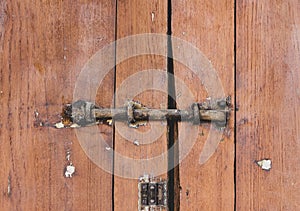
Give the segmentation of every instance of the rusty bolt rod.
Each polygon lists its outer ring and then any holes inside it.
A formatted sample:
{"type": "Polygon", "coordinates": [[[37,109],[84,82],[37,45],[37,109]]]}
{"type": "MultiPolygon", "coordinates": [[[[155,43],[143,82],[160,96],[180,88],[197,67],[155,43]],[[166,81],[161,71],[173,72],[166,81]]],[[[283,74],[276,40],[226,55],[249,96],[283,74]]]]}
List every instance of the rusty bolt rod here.
{"type": "MultiPolygon", "coordinates": [[[[161,121],[169,119],[179,121],[193,121],[194,119],[193,110],[165,109],[153,109],[146,108],[142,109],[133,109],[133,116],[136,121],[148,120],[153,121],[161,121]]],[[[95,116],[96,120],[108,119],[112,119],[116,121],[124,121],[128,120],[127,109],[125,108],[110,109],[104,108],[97,108],[92,111],[94,116],[95,116]]],[[[222,122],[226,121],[226,117],[229,110],[199,110],[200,121],[211,121],[222,122]]]]}
{"type": "Polygon", "coordinates": [[[128,121],[128,123],[133,123],[141,121],[161,121],[165,120],[184,121],[192,121],[196,124],[200,124],[202,122],[215,122],[219,123],[226,124],[229,114],[229,109],[228,105],[225,100],[218,101],[217,103],[202,103],[194,103],[190,110],[168,109],[152,109],[144,107],[140,104],[135,102],[129,102],[127,107],[111,109],[109,108],[101,108],[97,106],[90,102],[80,100],[72,104],[69,104],[64,107],[62,115],[63,123],[66,126],[75,123],[81,126],[83,126],[95,123],[109,120],[118,121],[128,121]]]}

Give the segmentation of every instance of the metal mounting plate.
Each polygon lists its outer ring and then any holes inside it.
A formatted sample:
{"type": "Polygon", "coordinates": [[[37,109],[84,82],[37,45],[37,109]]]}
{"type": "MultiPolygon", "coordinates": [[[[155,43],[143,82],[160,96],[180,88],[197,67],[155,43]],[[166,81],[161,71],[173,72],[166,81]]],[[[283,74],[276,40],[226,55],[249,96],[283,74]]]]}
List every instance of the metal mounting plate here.
{"type": "Polygon", "coordinates": [[[144,175],[144,176],[140,178],[138,186],[138,195],[139,199],[138,204],[138,211],[150,211],[167,210],[167,181],[161,179],[151,178],[147,175],[144,175]]]}

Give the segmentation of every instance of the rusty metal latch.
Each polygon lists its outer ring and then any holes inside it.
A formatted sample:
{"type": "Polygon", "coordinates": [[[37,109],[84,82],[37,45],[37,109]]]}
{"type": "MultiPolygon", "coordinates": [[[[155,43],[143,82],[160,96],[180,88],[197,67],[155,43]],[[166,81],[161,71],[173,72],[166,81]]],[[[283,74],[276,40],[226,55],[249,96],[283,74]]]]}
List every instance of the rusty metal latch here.
{"type": "Polygon", "coordinates": [[[149,121],[162,121],[166,120],[181,121],[189,121],[195,124],[200,124],[204,122],[213,122],[220,126],[225,126],[229,118],[231,102],[230,101],[230,97],[225,98],[227,99],[208,100],[202,103],[193,103],[189,110],[169,109],[151,109],[144,106],[140,102],[129,101],[125,107],[119,108],[102,108],[90,102],[80,100],[72,104],[68,104],[64,106],[62,114],[62,121],[55,124],[55,128],[66,128],[70,127],[73,128],[99,124],[106,124],[110,125],[117,121],[127,121],[129,126],[137,128],[137,127],[144,124],[149,121]]]}

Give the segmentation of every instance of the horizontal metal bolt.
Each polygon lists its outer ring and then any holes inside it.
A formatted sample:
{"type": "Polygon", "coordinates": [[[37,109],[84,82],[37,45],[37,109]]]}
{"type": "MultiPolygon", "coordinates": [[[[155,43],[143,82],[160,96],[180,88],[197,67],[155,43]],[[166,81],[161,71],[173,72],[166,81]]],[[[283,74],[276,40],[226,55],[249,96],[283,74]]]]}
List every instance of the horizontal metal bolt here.
{"type": "Polygon", "coordinates": [[[169,109],[151,109],[145,107],[139,103],[131,101],[127,103],[127,107],[117,108],[102,108],[93,104],[93,103],[81,100],[73,103],[65,105],[62,115],[62,122],[65,128],[74,124],[80,127],[107,122],[122,121],[126,121],[130,124],[137,123],[141,121],[162,121],[166,120],[181,121],[190,121],[196,124],[200,124],[203,122],[215,122],[216,124],[225,126],[229,117],[230,109],[230,103],[228,99],[212,100],[202,103],[194,103],[189,110],[169,109]]]}

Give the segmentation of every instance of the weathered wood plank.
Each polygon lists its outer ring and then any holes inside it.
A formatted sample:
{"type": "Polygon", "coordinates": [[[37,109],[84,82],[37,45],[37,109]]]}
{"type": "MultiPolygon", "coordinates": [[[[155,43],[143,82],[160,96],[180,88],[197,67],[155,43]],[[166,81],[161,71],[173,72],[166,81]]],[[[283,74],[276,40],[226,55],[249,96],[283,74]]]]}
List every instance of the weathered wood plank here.
{"type": "MultiPolygon", "coordinates": [[[[208,135],[218,134],[215,129],[209,130],[209,126],[195,126],[189,123],[180,123],[178,128],[179,140],[179,150],[181,163],[179,167],[181,192],[180,197],[180,210],[234,210],[234,135],[232,131],[231,134],[208,140],[208,135]],[[201,165],[199,160],[207,151],[203,152],[205,143],[211,146],[216,143],[217,149],[208,160],[201,165]],[[192,146],[191,152],[187,149],[192,146]],[[196,134],[196,136],[190,134],[196,134]]],[[[234,98],[234,1],[197,1],[199,0],[185,1],[180,0],[172,2],[172,27],[173,35],[189,42],[195,47],[199,49],[208,59],[214,67],[219,78],[225,95],[230,95],[234,98]]],[[[203,70],[199,77],[185,65],[192,65],[194,55],[188,56],[192,52],[190,48],[182,48],[177,42],[173,42],[173,46],[174,56],[181,55],[185,57],[185,64],[181,64],[175,61],[174,66],[174,70],[175,76],[179,79],[176,85],[176,92],[178,108],[182,109],[186,109],[191,105],[186,95],[190,93],[194,96],[192,100],[196,102],[204,101],[208,96],[221,96],[221,90],[215,89],[206,90],[207,87],[213,87],[214,83],[217,83],[217,79],[208,80],[213,76],[210,68],[203,70]],[[181,86],[180,80],[186,85],[189,91],[184,91],[184,86],[181,86]],[[205,84],[201,84],[202,80],[206,80],[205,84]]],[[[229,124],[229,131],[232,130],[234,124],[234,114],[232,114],[229,124]]],[[[199,67],[193,67],[194,71],[202,70],[204,63],[200,63],[199,67]]],[[[194,58],[198,58],[196,54],[194,58]]]]}
{"type": "Polygon", "coordinates": [[[299,210],[300,192],[299,178],[300,174],[299,156],[300,150],[299,145],[300,137],[299,133],[300,129],[300,94],[299,87],[300,73],[299,69],[300,65],[300,5],[298,0],[292,0],[286,1],[281,0],[277,1],[237,1],[237,86],[236,93],[239,110],[237,114],[237,140],[236,183],[237,191],[236,206],[237,210],[299,210]],[[266,158],[272,160],[272,168],[269,172],[263,170],[254,162],[266,158]]]}
{"type": "MultiPolygon", "coordinates": [[[[0,50],[0,88],[1,92],[0,97],[0,135],[0,149],[1,153],[0,158],[0,188],[2,192],[0,199],[0,210],[112,210],[111,186],[112,176],[99,168],[89,159],[82,149],[73,130],[57,130],[53,128],[35,126],[37,112],[39,121],[53,121],[58,119],[63,103],[71,102],[76,79],[82,67],[90,57],[94,53],[104,45],[114,40],[114,24],[115,5],[114,1],[35,1],[24,0],[20,1],[1,1],[0,6],[0,50]],[[70,159],[77,168],[73,178],[64,178],[64,169],[67,164],[66,154],[70,150],[70,159]]],[[[113,89],[107,89],[102,95],[101,104],[110,105],[113,94],[113,89]]],[[[101,87],[113,87],[113,74],[109,75],[101,87]]],[[[111,143],[112,137],[111,130],[105,130],[107,141],[111,143]]]]}
{"type": "MultiPolygon", "coordinates": [[[[161,177],[166,179],[167,165],[167,158],[160,163],[150,163],[151,158],[158,156],[167,151],[166,128],[166,124],[159,123],[150,123],[145,126],[138,129],[128,128],[127,123],[116,123],[115,142],[115,156],[114,203],[115,210],[129,210],[127,211],[137,210],[138,206],[138,177],[144,174],[154,174],[154,177],[158,169],[163,169],[161,177]],[[142,159],[148,160],[147,164],[135,165],[142,159]],[[126,157],[133,160],[125,162],[126,157]]],[[[130,58],[118,64],[116,68],[116,90],[118,94],[116,96],[116,107],[124,106],[127,100],[137,100],[147,107],[154,108],[167,108],[167,76],[165,73],[161,78],[151,74],[154,72],[141,72],[153,69],[166,72],[166,58],[158,55],[138,55],[138,56],[130,58]],[[149,90],[155,87],[161,91],[149,90]],[[148,87],[146,91],[144,87],[148,87]]],[[[159,33],[166,34],[167,28],[167,1],[153,0],[155,1],[137,0],[132,0],[128,1],[119,1],[117,8],[117,38],[120,39],[132,35],[143,33],[159,33]]],[[[126,48],[117,47],[117,61],[122,56],[128,54],[134,49],[144,48],[149,49],[149,53],[156,53],[155,45],[150,41],[140,43],[130,42],[126,48]]],[[[162,47],[166,48],[166,44],[162,47]]]]}

